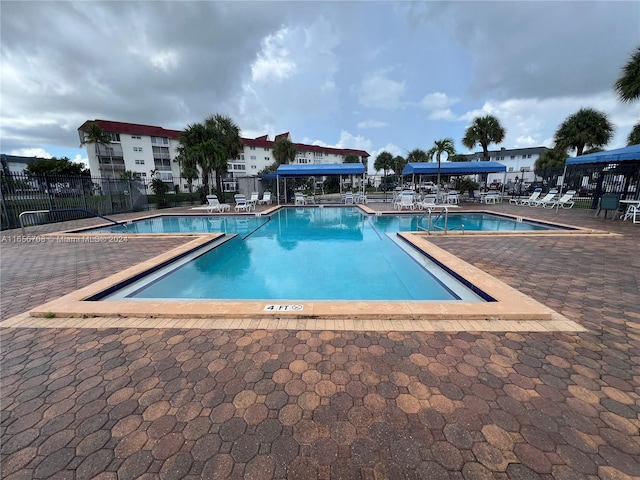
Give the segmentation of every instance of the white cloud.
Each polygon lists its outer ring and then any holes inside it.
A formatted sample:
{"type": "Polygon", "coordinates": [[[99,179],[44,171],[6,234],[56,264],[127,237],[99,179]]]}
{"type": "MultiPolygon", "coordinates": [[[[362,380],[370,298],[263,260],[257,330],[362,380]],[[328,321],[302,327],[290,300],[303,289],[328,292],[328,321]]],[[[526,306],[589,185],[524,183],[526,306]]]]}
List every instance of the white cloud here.
{"type": "Polygon", "coordinates": [[[451,109],[447,108],[442,110],[434,110],[428,115],[428,119],[433,120],[456,120],[456,116],[451,109]]]}
{"type": "Polygon", "coordinates": [[[78,163],[82,163],[86,168],[89,168],[89,162],[87,157],[83,157],[82,155],[78,154],[76,154],[74,158],[73,157],[72,162],[78,163]]]}
{"type": "Polygon", "coordinates": [[[24,148],[20,149],[15,149],[11,151],[10,155],[29,157],[47,158],[48,159],[53,157],[53,155],[42,148],[24,148]]]}
{"type": "Polygon", "coordinates": [[[161,51],[151,56],[150,61],[153,66],[160,70],[164,71],[165,73],[169,73],[175,70],[178,66],[178,54],[173,50],[164,50],[166,51],[161,51]]]}
{"type": "Polygon", "coordinates": [[[270,81],[269,80],[281,81],[290,77],[296,72],[296,63],[290,58],[290,54],[285,45],[288,36],[290,32],[286,27],[273,34],[263,39],[262,44],[262,51],[258,54],[258,58],[251,64],[252,82],[270,81]]]}
{"type": "Polygon", "coordinates": [[[389,78],[390,69],[383,69],[375,72],[365,78],[358,89],[358,99],[360,104],[367,107],[389,109],[397,109],[402,107],[402,98],[404,94],[406,81],[398,82],[389,78]]]}
{"type": "Polygon", "coordinates": [[[369,128],[378,128],[388,126],[389,124],[385,122],[373,120],[367,120],[358,123],[357,126],[364,129],[369,128]]]}
{"type": "Polygon", "coordinates": [[[442,110],[446,109],[460,100],[456,98],[449,98],[445,93],[439,92],[435,92],[430,94],[425,95],[419,104],[424,108],[428,110],[442,110]]]}
{"type": "Polygon", "coordinates": [[[603,94],[579,97],[513,99],[504,101],[488,101],[479,109],[471,110],[459,116],[458,120],[470,123],[476,117],[490,114],[496,116],[507,131],[503,145],[513,148],[536,146],[553,147],[553,136],[560,124],[569,116],[584,107],[590,107],[605,113],[616,128],[615,138],[609,143],[608,148],[617,148],[625,145],[626,137],[630,128],[639,120],[632,110],[618,101],[612,91],[603,94]]]}

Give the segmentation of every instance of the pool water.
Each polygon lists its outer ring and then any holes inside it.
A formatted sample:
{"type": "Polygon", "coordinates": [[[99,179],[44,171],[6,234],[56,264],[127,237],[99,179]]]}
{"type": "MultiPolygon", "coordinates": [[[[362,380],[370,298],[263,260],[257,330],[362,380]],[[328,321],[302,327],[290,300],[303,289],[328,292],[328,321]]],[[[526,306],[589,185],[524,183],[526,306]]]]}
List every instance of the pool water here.
{"type": "Polygon", "coordinates": [[[393,226],[383,221],[383,217],[371,217],[355,207],[283,208],[271,216],[221,217],[158,218],[128,226],[138,232],[183,228],[187,225],[200,231],[238,233],[234,238],[182,262],[128,287],[108,298],[114,300],[128,299],[255,300],[374,300],[485,301],[470,289],[411,248],[398,241],[395,232],[402,228],[400,224],[393,226]]]}

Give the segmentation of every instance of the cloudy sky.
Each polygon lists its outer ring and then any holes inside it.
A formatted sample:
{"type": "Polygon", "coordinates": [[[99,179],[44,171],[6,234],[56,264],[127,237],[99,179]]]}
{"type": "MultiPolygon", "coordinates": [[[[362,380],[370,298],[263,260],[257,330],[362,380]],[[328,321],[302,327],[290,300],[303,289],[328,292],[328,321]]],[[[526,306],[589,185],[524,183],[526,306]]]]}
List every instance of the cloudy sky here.
{"type": "Polygon", "coordinates": [[[294,141],[365,150],[374,157],[383,149],[403,156],[414,148],[429,149],[435,140],[452,137],[460,153],[470,153],[460,144],[465,129],[476,115],[495,114],[507,131],[503,147],[551,146],[554,132],[565,118],[585,106],[605,112],[617,129],[609,148],[624,146],[631,127],[640,119],[640,103],[621,104],[611,87],[640,41],[640,1],[428,2],[206,2],[202,1],[142,2],[1,2],[1,61],[2,65],[0,132],[2,154],[87,157],[79,145],[77,129],[85,120],[102,119],[181,129],[214,113],[230,114],[246,137],[290,132],[294,141]]]}

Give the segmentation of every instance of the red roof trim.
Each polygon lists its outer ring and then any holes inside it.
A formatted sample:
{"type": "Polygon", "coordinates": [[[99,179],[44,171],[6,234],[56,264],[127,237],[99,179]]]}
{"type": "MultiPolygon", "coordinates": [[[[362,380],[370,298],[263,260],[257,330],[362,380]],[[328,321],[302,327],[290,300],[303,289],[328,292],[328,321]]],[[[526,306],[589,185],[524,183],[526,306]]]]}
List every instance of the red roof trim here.
{"type": "MultiPolygon", "coordinates": [[[[182,131],[165,129],[161,127],[95,119],[86,121],[77,129],[83,131],[87,129],[89,124],[94,123],[98,124],[101,128],[107,132],[126,134],[165,137],[172,138],[178,140],[182,131]]],[[[313,152],[332,153],[336,155],[347,155],[352,154],[363,157],[370,157],[369,153],[363,150],[343,149],[297,143],[293,143],[298,151],[313,152]]],[[[268,135],[264,135],[253,139],[242,138],[243,145],[273,149],[275,142],[268,139],[268,135]]],[[[276,140],[283,137],[288,138],[290,134],[287,132],[276,136],[276,140]]]]}
{"type": "Polygon", "coordinates": [[[125,134],[140,135],[163,137],[178,139],[181,132],[177,130],[170,130],[155,126],[144,125],[102,120],[87,120],[78,130],[86,130],[89,124],[94,123],[101,127],[104,131],[109,132],[125,134]]]}

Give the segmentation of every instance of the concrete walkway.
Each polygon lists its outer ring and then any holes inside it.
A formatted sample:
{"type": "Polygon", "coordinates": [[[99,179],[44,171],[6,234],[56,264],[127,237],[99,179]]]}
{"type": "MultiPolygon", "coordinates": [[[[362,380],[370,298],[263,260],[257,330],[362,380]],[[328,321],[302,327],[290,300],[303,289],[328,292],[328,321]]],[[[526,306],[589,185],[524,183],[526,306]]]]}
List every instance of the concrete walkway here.
{"type": "MultiPolygon", "coordinates": [[[[485,208],[614,232],[612,236],[467,236],[431,237],[434,243],[491,274],[588,329],[583,333],[467,332],[450,333],[289,330],[233,330],[137,328],[0,329],[1,365],[0,459],[3,478],[88,478],[111,479],[144,478],[465,479],[579,479],[622,479],[640,476],[640,225],[594,217],[591,210],[552,211],[497,204],[485,208]]],[[[14,243],[3,239],[0,252],[2,264],[2,320],[180,245],[185,238],[130,239],[124,244],[14,243]]],[[[30,229],[31,236],[67,227],[61,224],[30,229]]],[[[99,223],[85,219],[73,225],[99,223]]],[[[6,238],[20,232],[2,232],[6,238]]]]}

